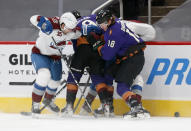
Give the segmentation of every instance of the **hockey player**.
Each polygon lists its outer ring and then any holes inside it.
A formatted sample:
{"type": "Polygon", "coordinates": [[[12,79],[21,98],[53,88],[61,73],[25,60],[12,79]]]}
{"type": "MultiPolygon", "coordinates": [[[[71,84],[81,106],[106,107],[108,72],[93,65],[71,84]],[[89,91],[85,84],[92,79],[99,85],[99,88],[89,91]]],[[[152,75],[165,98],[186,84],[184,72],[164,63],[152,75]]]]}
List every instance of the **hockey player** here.
{"type": "Polygon", "coordinates": [[[92,82],[96,87],[96,91],[97,91],[100,98],[104,97],[106,97],[102,95],[106,90],[107,86],[106,88],[105,80],[103,77],[103,71],[105,64],[104,60],[101,58],[97,51],[94,51],[92,47],[91,42],[92,35],[96,36],[96,37],[100,38],[100,36],[96,34],[101,34],[103,30],[99,29],[95,23],[95,19],[96,15],[92,15],[90,16],[82,17],[82,18],[78,20],[78,24],[77,28],[80,29],[83,35],[79,38],[77,39],[76,50],[73,56],[70,68],[71,68],[72,74],[70,73],[67,80],[67,94],[66,98],[67,104],[62,110],[61,112],[62,112],[64,116],[69,116],[73,115],[73,109],[74,103],[78,89],[78,87],[75,81],[79,82],[83,74],[84,68],[88,66],[89,68],[89,72],[92,82]],[[91,29],[86,27],[89,27],[91,24],[91,29]],[[90,32],[95,32],[91,34],[90,32]]]}
{"type": "MultiPolygon", "coordinates": [[[[137,21],[129,21],[123,20],[126,24],[127,27],[132,31],[139,36],[145,41],[150,41],[154,39],[156,34],[155,30],[152,25],[144,24],[146,23],[141,23],[137,21]]],[[[142,89],[143,85],[143,79],[141,75],[138,75],[134,81],[131,87],[131,91],[135,93],[137,93],[141,96],[142,89]]],[[[90,105],[91,105],[97,94],[94,85],[91,85],[90,87],[87,95],[86,98],[88,101],[90,105]]],[[[80,113],[84,115],[86,115],[91,112],[90,111],[89,108],[88,108],[86,103],[83,104],[85,105],[83,105],[80,113]]],[[[98,114],[103,114],[103,110],[101,106],[99,106],[101,107],[94,111],[98,114]]],[[[109,90],[111,95],[112,93],[113,95],[113,90],[112,88],[109,90]]],[[[111,85],[110,87],[112,87],[111,85]]]]}
{"type": "MultiPolygon", "coordinates": [[[[143,23],[141,23],[137,21],[129,21],[123,20],[126,24],[126,26],[136,34],[140,36],[144,41],[150,41],[154,39],[155,37],[155,28],[154,30],[153,26],[143,23]]],[[[134,81],[132,86],[131,87],[131,91],[134,92],[138,92],[139,95],[141,95],[143,84],[143,79],[141,75],[138,75],[134,81]]],[[[86,98],[88,101],[90,105],[91,105],[93,101],[96,96],[97,95],[96,90],[94,85],[91,85],[90,87],[87,95],[86,98]]],[[[90,111],[89,108],[88,108],[86,103],[83,104],[80,114],[86,115],[91,112],[90,111]]],[[[101,107],[94,111],[98,114],[103,114],[103,112],[102,107],[101,107]]],[[[113,94],[113,90],[111,84],[110,87],[110,91],[109,89],[110,94],[113,94]]],[[[120,19],[115,18],[118,20],[120,19]]]]}
{"type": "Polygon", "coordinates": [[[77,21],[74,15],[70,12],[65,12],[60,18],[58,17],[46,17],[38,15],[35,15],[30,18],[30,22],[40,30],[39,32],[39,36],[36,41],[36,45],[32,48],[32,52],[31,56],[32,62],[37,74],[32,93],[32,108],[31,110],[33,114],[35,113],[39,114],[41,110],[40,109],[40,103],[42,99],[43,95],[45,97],[44,98],[42,102],[43,104],[48,105],[47,108],[54,112],[58,112],[60,111],[59,107],[55,104],[53,99],[52,99],[56,92],[57,88],[60,84],[62,73],[61,55],[59,51],[59,50],[63,52],[64,54],[69,55],[73,50],[71,43],[71,39],[77,39],[81,34],[79,31],[75,30],[76,24],[77,26],[77,21]],[[55,39],[56,43],[52,40],[55,39]]]}
{"type": "Polygon", "coordinates": [[[144,54],[145,45],[143,39],[142,39],[136,34],[131,30],[127,27],[127,22],[122,20],[117,20],[114,18],[109,10],[102,10],[97,14],[96,19],[96,21],[99,26],[106,32],[104,32],[104,36],[105,44],[103,41],[95,42],[93,45],[94,49],[97,49],[99,53],[104,60],[110,60],[114,58],[115,57],[117,58],[115,63],[111,64],[107,69],[107,76],[111,77],[115,77],[114,78],[117,83],[117,92],[125,101],[129,106],[131,111],[124,115],[124,117],[140,117],[144,115],[149,115],[148,111],[144,110],[142,106],[141,99],[140,95],[137,94],[131,91],[130,88],[133,83],[133,81],[141,71],[143,67],[145,61],[144,54]]]}

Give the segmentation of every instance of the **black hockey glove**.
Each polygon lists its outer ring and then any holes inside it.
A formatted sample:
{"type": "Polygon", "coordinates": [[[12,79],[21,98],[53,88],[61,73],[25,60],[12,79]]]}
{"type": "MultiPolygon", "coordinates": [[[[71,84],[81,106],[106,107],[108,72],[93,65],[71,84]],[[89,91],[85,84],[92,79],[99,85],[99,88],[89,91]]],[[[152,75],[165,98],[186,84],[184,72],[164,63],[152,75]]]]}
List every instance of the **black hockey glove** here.
{"type": "Polygon", "coordinates": [[[94,51],[98,51],[97,50],[100,46],[104,45],[104,42],[102,41],[99,41],[95,42],[92,46],[94,51]]]}
{"type": "Polygon", "coordinates": [[[88,43],[92,45],[94,51],[96,51],[98,48],[99,47],[105,44],[103,43],[105,42],[101,41],[101,36],[96,34],[95,32],[91,32],[86,38],[87,38],[88,43]]]}
{"type": "Polygon", "coordinates": [[[98,41],[99,39],[100,41],[100,36],[93,32],[90,33],[90,34],[86,36],[88,43],[92,45],[98,41]]]}

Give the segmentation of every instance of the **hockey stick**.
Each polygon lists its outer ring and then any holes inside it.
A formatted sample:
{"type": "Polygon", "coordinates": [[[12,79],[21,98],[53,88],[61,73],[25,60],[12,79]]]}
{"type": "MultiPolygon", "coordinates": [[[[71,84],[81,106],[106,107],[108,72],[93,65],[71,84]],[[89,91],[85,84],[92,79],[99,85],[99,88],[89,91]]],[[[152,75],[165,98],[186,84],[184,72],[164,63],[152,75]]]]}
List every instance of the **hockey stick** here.
{"type": "MultiPolygon", "coordinates": [[[[77,109],[80,103],[83,96],[81,95],[73,111],[75,114],[75,112],[77,109]]],[[[87,84],[84,88],[83,93],[84,94],[88,86],[87,84]]],[[[87,82],[88,84],[90,80],[90,76],[89,75],[87,82]]]]}
{"type": "MultiPolygon", "coordinates": [[[[97,117],[91,108],[91,107],[86,98],[84,94],[84,93],[81,88],[79,88],[80,92],[81,92],[81,96],[84,97],[85,101],[87,104],[92,113],[93,113],[94,117],[97,117]]],[[[75,78],[69,66],[67,65],[66,65],[74,80],[78,87],[80,87],[80,86],[76,79],[75,78]]],[[[64,57],[63,59],[65,59],[64,57]]],[[[60,50],[60,52],[61,52],[61,51],[60,50]]]]}
{"type": "MultiPolygon", "coordinates": [[[[65,88],[67,84],[65,79],[62,83],[65,83],[59,91],[54,95],[52,99],[56,98],[62,91],[62,90],[66,89],[65,88]]],[[[32,115],[32,112],[26,112],[23,111],[19,113],[26,116],[28,116],[32,115]]],[[[48,106],[49,106],[50,103],[45,105],[40,109],[40,113],[41,112],[48,106]]]]}
{"type": "MultiPolygon", "coordinates": [[[[66,80],[65,83],[65,85],[54,95],[52,99],[56,98],[56,96],[58,96],[61,92],[64,88],[65,90],[65,88],[67,84],[66,80]]],[[[42,112],[46,107],[50,105],[50,103],[49,103],[45,105],[40,109],[40,112],[42,112]]]]}
{"type": "MultiPolygon", "coordinates": [[[[68,66],[66,62],[67,62],[67,60],[66,56],[62,55],[62,52],[59,48],[58,50],[62,58],[65,63],[65,65],[66,65],[74,80],[78,87],[80,87],[79,82],[75,79],[74,75],[71,70],[69,66],[68,66]]],[[[91,108],[91,107],[86,98],[81,88],[79,88],[80,91],[82,96],[84,97],[85,101],[87,104],[92,113],[93,113],[94,117],[97,117],[94,113],[92,109],[91,108]]],[[[57,44],[53,36],[51,37],[55,45],[57,45],[57,44]]]]}

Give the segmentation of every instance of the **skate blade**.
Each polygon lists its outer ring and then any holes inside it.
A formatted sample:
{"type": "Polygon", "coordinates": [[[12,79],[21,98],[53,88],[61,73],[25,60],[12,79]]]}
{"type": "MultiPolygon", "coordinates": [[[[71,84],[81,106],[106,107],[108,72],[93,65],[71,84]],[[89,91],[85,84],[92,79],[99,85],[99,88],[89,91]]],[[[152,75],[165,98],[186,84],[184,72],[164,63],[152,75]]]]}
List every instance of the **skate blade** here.
{"type": "Polygon", "coordinates": [[[137,114],[137,117],[141,119],[146,119],[150,118],[150,114],[148,113],[139,113],[141,114],[137,114]]]}
{"type": "Polygon", "coordinates": [[[91,116],[91,113],[85,112],[80,112],[79,115],[82,116],[91,116]]]}
{"type": "Polygon", "coordinates": [[[54,111],[49,107],[46,107],[47,110],[52,113],[57,114],[61,111],[59,110],[58,112],[54,111]]]}
{"type": "Polygon", "coordinates": [[[91,115],[91,111],[90,113],[86,111],[86,110],[82,108],[80,111],[79,115],[82,116],[90,116],[91,115]]]}
{"type": "MultiPolygon", "coordinates": [[[[55,114],[59,114],[60,110],[60,108],[58,112],[54,111],[48,106],[46,106],[45,109],[46,109],[50,112],[55,114]]],[[[42,103],[43,107],[44,106],[46,105],[42,103]]]]}
{"type": "Polygon", "coordinates": [[[31,114],[32,118],[39,119],[41,118],[41,114],[35,113],[33,113],[31,114]]]}
{"type": "Polygon", "coordinates": [[[110,113],[109,116],[111,118],[115,118],[116,117],[114,113],[110,113]]]}
{"type": "Polygon", "coordinates": [[[73,115],[73,112],[68,112],[70,113],[61,113],[61,117],[68,117],[66,118],[70,117],[73,117],[74,113],[73,115]]]}
{"type": "Polygon", "coordinates": [[[114,113],[110,114],[112,113],[106,114],[96,114],[95,112],[96,117],[99,118],[116,118],[116,115],[114,113]]]}
{"type": "Polygon", "coordinates": [[[24,111],[20,112],[21,115],[26,116],[31,116],[32,114],[32,112],[27,112],[24,111]]]}
{"type": "Polygon", "coordinates": [[[136,116],[130,115],[126,115],[122,117],[124,118],[122,119],[132,119],[136,118],[136,116]]]}
{"type": "Polygon", "coordinates": [[[97,118],[102,118],[106,116],[103,114],[98,114],[94,113],[97,118]]]}

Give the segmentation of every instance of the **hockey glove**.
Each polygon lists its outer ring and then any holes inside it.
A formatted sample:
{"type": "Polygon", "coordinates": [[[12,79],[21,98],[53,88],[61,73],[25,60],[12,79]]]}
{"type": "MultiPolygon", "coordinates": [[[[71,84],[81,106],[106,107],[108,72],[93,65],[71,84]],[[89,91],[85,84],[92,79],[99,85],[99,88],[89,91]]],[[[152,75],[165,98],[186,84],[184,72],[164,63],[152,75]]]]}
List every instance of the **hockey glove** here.
{"type": "Polygon", "coordinates": [[[88,43],[92,45],[96,43],[97,41],[101,40],[101,36],[98,35],[94,32],[89,32],[91,33],[87,36],[86,36],[88,43]]]}
{"type": "Polygon", "coordinates": [[[104,45],[104,42],[102,41],[99,41],[95,42],[92,46],[94,51],[97,51],[99,47],[104,45]]]}
{"type": "Polygon", "coordinates": [[[48,35],[52,33],[53,29],[53,27],[50,21],[45,19],[46,18],[42,16],[41,15],[40,20],[37,25],[39,28],[40,26],[40,28],[42,32],[47,34],[48,35]]]}
{"type": "Polygon", "coordinates": [[[82,35],[86,36],[90,34],[90,32],[95,32],[97,34],[101,34],[102,32],[102,31],[98,26],[92,25],[82,25],[81,31],[82,33],[82,35]]]}

